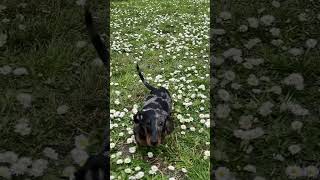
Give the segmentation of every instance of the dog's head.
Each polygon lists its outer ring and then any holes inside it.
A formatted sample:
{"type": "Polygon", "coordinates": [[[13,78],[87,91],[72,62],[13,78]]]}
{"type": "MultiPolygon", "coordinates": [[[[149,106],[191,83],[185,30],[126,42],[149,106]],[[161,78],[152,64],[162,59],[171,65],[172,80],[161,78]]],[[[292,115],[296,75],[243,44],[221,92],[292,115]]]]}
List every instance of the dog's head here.
{"type": "Polygon", "coordinates": [[[139,126],[139,131],[143,131],[138,133],[142,134],[142,136],[136,136],[137,140],[137,143],[141,145],[153,146],[157,146],[163,142],[164,136],[166,132],[166,117],[154,110],[148,110],[146,111],[140,111],[136,114],[134,116],[134,122],[136,126],[139,126]]]}

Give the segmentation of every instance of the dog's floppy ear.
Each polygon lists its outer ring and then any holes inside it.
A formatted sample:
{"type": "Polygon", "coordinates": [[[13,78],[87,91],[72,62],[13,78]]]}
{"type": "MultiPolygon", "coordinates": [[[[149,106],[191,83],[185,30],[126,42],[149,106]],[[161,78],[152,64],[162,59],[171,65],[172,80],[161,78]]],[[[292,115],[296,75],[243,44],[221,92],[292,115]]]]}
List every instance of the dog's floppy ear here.
{"type": "Polygon", "coordinates": [[[165,132],[166,134],[170,134],[174,129],[174,124],[171,118],[169,116],[167,120],[166,119],[165,128],[165,132]]]}
{"type": "Polygon", "coordinates": [[[134,116],[133,118],[135,123],[139,123],[141,119],[142,114],[138,111],[134,116]]]}

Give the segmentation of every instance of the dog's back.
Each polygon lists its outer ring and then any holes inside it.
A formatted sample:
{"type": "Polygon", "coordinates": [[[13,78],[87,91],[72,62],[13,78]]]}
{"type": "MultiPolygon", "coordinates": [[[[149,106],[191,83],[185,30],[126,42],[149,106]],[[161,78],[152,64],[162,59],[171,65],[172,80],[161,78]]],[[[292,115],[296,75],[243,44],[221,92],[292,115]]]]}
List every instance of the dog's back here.
{"type": "Polygon", "coordinates": [[[143,106],[143,110],[154,109],[164,110],[166,113],[170,114],[172,106],[171,105],[171,97],[169,91],[165,88],[164,87],[156,88],[151,85],[147,82],[145,80],[142,74],[138,65],[137,63],[136,67],[139,76],[144,85],[150,90],[150,95],[147,97],[145,102],[143,106]]]}
{"type": "Polygon", "coordinates": [[[171,101],[171,97],[168,91],[162,87],[158,89],[150,92],[150,95],[147,97],[145,102],[143,106],[143,110],[145,111],[151,109],[157,109],[162,110],[169,114],[171,113],[171,107],[172,109],[171,101]]]}

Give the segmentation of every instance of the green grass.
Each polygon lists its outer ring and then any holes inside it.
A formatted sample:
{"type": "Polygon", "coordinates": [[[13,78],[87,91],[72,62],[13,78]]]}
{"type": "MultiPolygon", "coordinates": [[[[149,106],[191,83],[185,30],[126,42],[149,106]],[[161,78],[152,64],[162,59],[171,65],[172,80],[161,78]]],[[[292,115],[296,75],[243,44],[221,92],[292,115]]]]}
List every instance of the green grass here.
{"type": "MultiPolygon", "coordinates": [[[[11,21],[7,23],[0,22],[0,31],[8,35],[7,42],[0,49],[0,66],[9,65],[14,69],[18,67],[25,67],[29,74],[24,76],[6,75],[0,75],[0,138],[0,152],[13,151],[20,156],[27,156],[33,159],[44,158],[42,152],[45,147],[52,147],[59,155],[59,160],[55,162],[49,159],[49,167],[45,172],[46,176],[53,178],[61,175],[63,168],[73,164],[69,153],[74,146],[74,136],[81,134],[89,135],[92,146],[87,150],[95,153],[100,151],[102,142],[102,133],[106,123],[106,113],[105,108],[106,94],[104,90],[104,83],[103,68],[92,67],[90,63],[97,55],[88,39],[84,24],[83,8],[77,5],[75,1],[43,1],[37,0],[30,2],[26,2],[26,8],[19,7],[20,1],[4,1],[0,2],[8,8],[0,12],[1,20],[6,18],[11,21]],[[31,131],[30,135],[22,136],[13,131],[18,119],[25,117],[30,120],[31,131]],[[17,102],[16,95],[21,92],[30,93],[33,99],[31,109],[25,109],[17,102]],[[57,115],[57,108],[64,104],[68,105],[69,111],[64,115],[57,115]],[[80,49],[76,47],[77,41],[85,41],[89,44],[80,49]],[[25,25],[25,31],[18,28],[19,24],[25,25]],[[25,18],[19,19],[17,15],[21,15],[25,18]]],[[[106,5],[97,6],[97,2],[90,2],[95,10],[94,15],[99,17],[97,24],[103,24],[105,20],[104,9],[106,5]]],[[[8,164],[0,164],[5,166],[8,164]]]]}
{"type": "MultiPolygon", "coordinates": [[[[242,58],[263,58],[265,62],[259,66],[255,66],[251,69],[246,69],[241,63],[237,64],[228,59],[223,65],[214,67],[214,75],[220,82],[222,73],[228,70],[235,72],[236,76],[234,82],[241,84],[242,88],[238,90],[233,89],[229,86],[221,87],[219,83],[215,87],[214,94],[221,88],[226,89],[234,99],[225,103],[230,105],[231,111],[226,119],[215,118],[216,124],[215,131],[217,144],[213,148],[216,153],[224,153],[225,157],[214,156],[213,171],[222,166],[229,168],[236,178],[247,179],[261,176],[267,179],[288,179],[290,175],[286,174],[286,168],[293,165],[297,165],[302,169],[310,165],[318,166],[319,158],[319,144],[316,140],[319,135],[319,108],[314,104],[319,104],[319,88],[318,83],[320,75],[317,60],[319,56],[319,34],[317,30],[320,20],[316,18],[319,13],[313,8],[320,6],[319,2],[299,1],[279,1],[281,5],[278,9],[272,6],[271,2],[253,1],[232,1],[230,8],[226,8],[232,15],[232,19],[217,24],[215,20],[223,10],[223,6],[219,1],[212,9],[214,20],[211,28],[223,28],[227,33],[221,36],[219,42],[217,34],[212,40],[212,55],[220,57],[223,52],[232,47],[242,49],[242,58]],[[259,138],[247,141],[237,138],[233,134],[234,129],[239,129],[239,119],[240,115],[251,115],[258,119],[252,123],[251,129],[258,127],[263,128],[265,135],[259,138]],[[239,25],[248,25],[247,18],[252,17],[259,18],[267,14],[274,16],[276,20],[268,27],[261,24],[257,29],[250,28],[245,32],[239,32],[239,25]],[[294,102],[309,110],[310,114],[306,116],[298,116],[286,111],[280,112],[281,103],[290,101],[294,102]],[[297,90],[292,86],[288,86],[282,83],[283,79],[292,73],[300,73],[304,79],[304,90],[297,90]],[[257,110],[262,103],[270,100],[274,105],[271,114],[265,117],[260,115],[257,110]],[[259,85],[254,87],[247,84],[247,79],[250,74],[254,74],[258,77],[266,76],[270,78],[269,82],[260,81],[259,85]],[[262,42],[249,50],[243,46],[251,38],[259,38],[262,42]],[[294,57],[288,53],[289,49],[295,47],[304,48],[304,54],[294,57]],[[308,50],[305,46],[305,41],[311,38],[318,40],[318,45],[314,48],[308,50]],[[291,154],[288,148],[294,144],[300,144],[302,150],[295,155],[291,154]],[[277,95],[266,91],[275,85],[281,86],[282,94],[277,95]],[[294,120],[304,123],[300,132],[292,129],[291,124],[294,120]],[[279,37],[273,37],[269,31],[272,27],[279,28],[281,32],[279,37]],[[249,172],[242,169],[248,164],[256,166],[256,173],[249,172]],[[282,39],[284,44],[277,47],[271,44],[272,39],[282,39]],[[298,20],[299,13],[307,13],[308,20],[304,22],[298,20]],[[284,161],[274,160],[273,155],[280,155],[284,156],[284,161]],[[262,93],[253,93],[252,88],[260,89],[262,93]],[[240,109],[233,108],[233,104],[241,104],[240,109]],[[244,152],[250,147],[254,149],[249,153],[244,152]],[[249,108],[249,103],[257,105],[249,108]]],[[[213,103],[213,110],[219,104],[224,103],[219,96],[215,96],[213,103]]],[[[296,179],[306,179],[306,176],[300,176],[296,179]]]]}
{"type": "Polygon", "coordinates": [[[111,155],[122,151],[122,156],[111,158],[111,175],[118,179],[127,179],[132,176],[138,172],[127,173],[123,171],[128,168],[134,171],[135,167],[140,166],[145,174],[143,179],[167,179],[172,176],[178,179],[209,179],[209,159],[204,159],[204,151],[209,149],[209,145],[205,145],[209,140],[209,129],[200,123],[199,113],[209,114],[209,85],[208,78],[204,75],[209,74],[208,63],[208,27],[208,13],[209,1],[195,2],[185,0],[165,1],[129,1],[112,1],[111,6],[111,40],[112,44],[111,63],[111,83],[120,83],[116,85],[111,85],[111,102],[110,109],[123,112],[125,107],[129,112],[123,117],[111,119],[111,123],[119,125],[111,130],[111,143],[115,143],[115,148],[111,150],[111,155]],[[128,147],[137,146],[133,143],[127,144],[126,140],[131,137],[127,130],[133,128],[132,111],[133,105],[137,104],[140,108],[148,91],[139,80],[134,66],[137,60],[145,76],[151,84],[156,86],[169,84],[169,90],[174,97],[174,114],[175,130],[168,138],[165,144],[157,148],[145,148],[139,147],[134,155],[128,152],[128,147]],[[197,94],[196,89],[202,84],[206,86],[206,91],[198,91],[208,97],[202,102],[200,97],[190,98],[191,94],[197,94]],[[186,113],[194,118],[193,122],[180,123],[177,117],[178,113],[186,118],[186,113]],[[117,159],[124,159],[128,157],[132,160],[129,164],[116,165],[117,159]],[[188,127],[194,126],[196,131],[185,130],[185,135],[180,134],[183,123],[188,127]],[[186,108],[182,103],[188,96],[194,104],[190,108],[186,108]],[[152,165],[156,165],[160,170],[153,176],[148,173],[152,165]],[[180,36],[188,34],[198,38],[197,43],[201,42],[203,44],[192,44],[191,38],[180,36]],[[193,81],[188,84],[184,81],[174,82],[170,81],[171,78],[178,79],[182,77],[193,81]],[[162,82],[154,82],[156,75],[163,75],[162,82]],[[166,168],[172,164],[176,169],[172,172],[166,168]],[[156,35],[155,30],[163,31],[164,36],[156,35]],[[154,158],[148,158],[146,152],[153,152],[154,158]],[[192,66],[198,71],[184,70],[192,66]],[[181,172],[181,168],[185,168],[189,171],[185,174],[181,172]],[[159,49],[153,47],[154,43],[159,44],[159,49]],[[176,42],[170,43],[173,37],[177,38],[176,42]],[[178,94],[184,97],[180,100],[176,98],[178,94]],[[180,70],[173,77],[172,73],[176,70],[180,70]],[[120,96],[116,95],[115,91],[121,91],[120,96]],[[123,137],[118,136],[120,132],[124,133],[123,137]],[[117,98],[121,104],[114,103],[117,98]],[[202,128],[204,129],[200,134],[198,130],[202,128]],[[199,110],[201,106],[205,110],[199,110]],[[180,51],[175,48],[180,47],[180,51]],[[180,64],[184,68],[179,68],[180,64]]]}

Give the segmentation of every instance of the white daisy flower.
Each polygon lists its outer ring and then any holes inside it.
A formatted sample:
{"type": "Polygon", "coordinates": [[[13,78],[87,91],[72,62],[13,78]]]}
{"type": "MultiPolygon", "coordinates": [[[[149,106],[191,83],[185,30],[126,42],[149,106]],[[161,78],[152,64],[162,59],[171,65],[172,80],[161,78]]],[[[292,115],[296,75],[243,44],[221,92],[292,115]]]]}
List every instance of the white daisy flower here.
{"type": "Polygon", "coordinates": [[[65,177],[70,177],[72,179],[74,175],[74,174],[76,171],[75,167],[73,166],[68,166],[64,168],[62,172],[62,176],[65,177]]]}
{"type": "Polygon", "coordinates": [[[275,154],[273,158],[276,160],[283,162],[285,160],[283,156],[280,154],[275,154]]]}
{"type": "Polygon", "coordinates": [[[44,156],[48,157],[49,158],[54,160],[58,160],[58,153],[53,149],[49,147],[46,147],[43,151],[44,156]]]}
{"type": "Polygon", "coordinates": [[[271,44],[278,47],[282,44],[283,44],[283,41],[280,39],[275,39],[271,41],[271,44]]]}
{"type": "Polygon", "coordinates": [[[239,49],[235,48],[231,48],[229,49],[224,52],[223,51],[223,56],[226,58],[236,56],[242,56],[242,51],[239,49]]]}
{"type": "Polygon", "coordinates": [[[251,17],[247,19],[248,22],[250,27],[253,28],[257,28],[259,26],[259,22],[257,18],[251,17]]]}
{"type": "Polygon", "coordinates": [[[253,165],[249,164],[247,165],[242,169],[244,170],[252,173],[256,173],[256,167],[253,165]]]}
{"type": "Polygon", "coordinates": [[[319,170],[316,166],[310,165],[306,167],[305,166],[304,170],[307,177],[313,178],[317,178],[319,174],[319,170]]]}
{"type": "Polygon", "coordinates": [[[226,71],[224,74],[224,78],[228,80],[229,81],[233,81],[235,78],[236,77],[234,72],[230,70],[226,71]]]}
{"type": "Polygon", "coordinates": [[[303,123],[299,121],[293,121],[291,124],[291,128],[296,131],[300,131],[303,125],[303,123]]]}
{"type": "Polygon", "coordinates": [[[251,49],[259,43],[262,41],[258,38],[252,38],[254,39],[250,39],[244,46],[248,49],[251,49]]]}
{"type": "Polygon", "coordinates": [[[240,128],[245,129],[250,129],[252,125],[253,116],[251,115],[247,115],[249,116],[240,116],[240,118],[239,122],[240,128]]]}
{"type": "Polygon", "coordinates": [[[272,113],[272,109],[274,106],[274,104],[269,101],[262,103],[258,110],[259,114],[263,115],[261,116],[266,116],[272,113]]]}
{"type": "Polygon", "coordinates": [[[281,4],[280,3],[279,1],[273,0],[272,2],[272,6],[276,7],[274,8],[279,8],[281,4]]]}
{"type": "Polygon", "coordinates": [[[31,107],[32,99],[32,98],[31,94],[25,93],[19,93],[16,97],[17,101],[21,104],[22,104],[24,108],[27,108],[31,107]]]}
{"type": "Polygon", "coordinates": [[[301,150],[301,149],[300,145],[290,145],[288,148],[289,152],[293,155],[294,155],[300,152],[301,150]]]}
{"type": "Polygon", "coordinates": [[[48,161],[43,159],[38,159],[32,162],[32,166],[30,170],[29,169],[29,173],[31,176],[38,177],[43,176],[44,174],[45,169],[47,169],[48,163],[48,161]]]}
{"type": "Polygon", "coordinates": [[[18,68],[16,68],[13,72],[13,74],[17,76],[28,75],[29,74],[26,68],[22,67],[18,68]]]}
{"type": "Polygon", "coordinates": [[[168,168],[170,171],[174,171],[175,169],[175,167],[171,165],[169,165],[168,168]]]}
{"type": "Polygon", "coordinates": [[[13,175],[22,175],[26,173],[28,169],[28,168],[32,163],[32,162],[31,158],[25,157],[20,158],[17,162],[16,162],[11,165],[10,170],[12,174],[13,175]]]}
{"type": "Polygon", "coordinates": [[[291,74],[285,78],[284,77],[283,83],[287,85],[291,85],[296,86],[294,87],[298,90],[303,90],[304,86],[304,79],[302,75],[298,73],[293,73],[291,74]]]}
{"type": "Polygon", "coordinates": [[[308,39],[305,43],[305,45],[306,47],[312,49],[310,48],[314,48],[317,44],[317,40],[315,39],[308,39]]]}
{"type": "Polygon", "coordinates": [[[73,159],[75,163],[79,165],[83,165],[85,163],[89,156],[88,156],[87,152],[79,148],[74,148],[71,152],[72,159],[73,159]]]}
{"type": "Polygon", "coordinates": [[[303,22],[309,20],[307,18],[307,14],[305,13],[300,13],[298,16],[299,21],[303,22]]]}
{"type": "Polygon", "coordinates": [[[123,164],[123,160],[122,159],[118,159],[116,162],[116,164],[119,164],[117,165],[122,164],[123,164]]]}
{"type": "Polygon", "coordinates": [[[212,34],[215,35],[223,35],[227,32],[223,29],[212,29],[212,34]]]}
{"type": "Polygon", "coordinates": [[[270,26],[275,20],[274,16],[270,15],[265,15],[261,17],[260,20],[261,21],[263,25],[268,26],[270,26]]]}
{"type": "Polygon", "coordinates": [[[130,158],[126,158],[124,161],[124,163],[128,164],[131,163],[131,159],[130,158]]]}
{"type": "Polygon", "coordinates": [[[57,109],[57,114],[61,115],[67,113],[69,109],[70,108],[66,105],[60,105],[57,109]]]}
{"type": "Polygon", "coordinates": [[[256,86],[259,85],[259,80],[254,74],[250,74],[247,80],[247,83],[252,86],[256,86]]]}
{"type": "Polygon", "coordinates": [[[282,93],[282,88],[279,86],[272,86],[269,90],[269,92],[272,92],[279,95],[282,93]]]}
{"type": "Polygon", "coordinates": [[[215,172],[215,176],[217,180],[229,180],[231,176],[230,170],[228,168],[224,167],[220,167],[216,169],[215,172]]]}
{"type": "Polygon", "coordinates": [[[86,2],[86,0],[77,0],[76,3],[76,4],[80,6],[84,6],[86,2]]]}
{"type": "Polygon", "coordinates": [[[132,154],[136,152],[136,147],[130,147],[129,150],[130,153],[132,154]]]}
{"type": "Polygon", "coordinates": [[[303,171],[302,171],[301,167],[294,165],[292,166],[288,166],[285,171],[287,175],[290,179],[295,179],[302,176],[303,175],[303,171]]]}
{"type": "Polygon", "coordinates": [[[274,28],[274,27],[270,29],[270,34],[271,32],[272,36],[276,36],[276,37],[280,35],[280,29],[278,28],[274,28]]]}
{"type": "Polygon", "coordinates": [[[181,170],[183,173],[187,173],[188,172],[186,168],[182,168],[181,170]]]}
{"type": "Polygon", "coordinates": [[[246,140],[250,140],[259,138],[265,134],[263,129],[259,127],[258,127],[254,129],[246,130],[246,131],[238,129],[239,130],[234,130],[234,136],[241,139],[246,140]]]}
{"type": "Polygon", "coordinates": [[[4,65],[4,66],[0,68],[0,74],[5,75],[7,75],[11,73],[12,72],[12,68],[10,66],[6,65],[4,65]]]}
{"type": "Polygon", "coordinates": [[[140,171],[141,172],[138,172],[135,176],[136,179],[140,179],[144,177],[144,172],[140,171]]]}
{"type": "Polygon", "coordinates": [[[288,53],[294,56],[298,56],[303,54],[304,52],[302,48],[290,48],[288,51],[288,53]]]}
{"type": "Polygon", "coordinates": [[[12,164],[16,162],[18,160],[18,156],[15,152],[11,151],[7,151],[3,153],[0,153],[0,162],[12,164]]]}
{"type": "Polygon", "coordinates": [[[147,155],[150,159],[151,158],[153,157],[153,153],[152,152],[148,152],[147,155]]]}
{"type": "Polygon", "coordinates": [[[75,146],[80,149],[84,149],[89,145],[89,141],[87,137],[82,134],[75,137],[75,146]]]}
{"type": "Polygon", "coordinates": [[[9,168],[4,166],[0,166],[0,177],[7,179],[11,179],[12,177],[11,176],[10,169],[9,168]]]}
{"type": "Polygon", "coordinates": [[[244,25],[240,25],[239,30],[240,32],[244,32],[248,31],[248,26],[244,25]]]}
{"type": "Polygon", "coordinates": [[[132,170],[129,168],[127,168],[123,171],[128,174],[132,173],[132,170]]]}
{"type": "Polygon", "coordinates": [[[14,132],[18,133],[23,136],[28,135],[31,133],[31,129],[30,124],[28,119],[22,118],[21,118],[15,126],[15,128],[14,132]]]}

